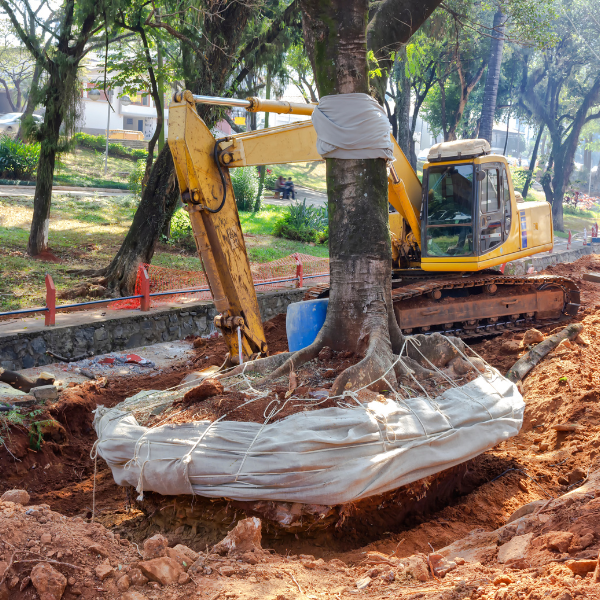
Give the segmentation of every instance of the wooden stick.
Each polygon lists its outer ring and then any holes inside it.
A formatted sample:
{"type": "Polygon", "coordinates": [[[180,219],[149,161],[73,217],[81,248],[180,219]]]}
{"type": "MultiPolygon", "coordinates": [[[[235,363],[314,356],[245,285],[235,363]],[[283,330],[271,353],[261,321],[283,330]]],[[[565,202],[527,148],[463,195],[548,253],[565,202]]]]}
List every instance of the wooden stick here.
{"type": "Polygon", "coordinates": [[[536,346],[516,362],[511,369],[507,372],[506,377],[514,383],[521,381],[545,356],[559,345],[565,339],[572,340],[576,338],[584,328],[583,324],[579,323],[572,323],[558,333],[548,338],[536,346]]]}

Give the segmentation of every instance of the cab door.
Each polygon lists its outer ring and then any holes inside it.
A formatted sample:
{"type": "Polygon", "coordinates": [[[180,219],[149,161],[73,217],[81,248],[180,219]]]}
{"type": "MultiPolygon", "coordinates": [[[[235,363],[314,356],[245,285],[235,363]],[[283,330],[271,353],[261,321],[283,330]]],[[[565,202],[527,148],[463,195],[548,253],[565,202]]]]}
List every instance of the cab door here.
{"type": "Polygon", "coordinates": [[[479,187],[479,208],[478,212],[479,222],[479,254],[484,255],[504,242],[505,222],[502,179],[502,165],[495,163],[482,164],[477,176],[479,187]]]}

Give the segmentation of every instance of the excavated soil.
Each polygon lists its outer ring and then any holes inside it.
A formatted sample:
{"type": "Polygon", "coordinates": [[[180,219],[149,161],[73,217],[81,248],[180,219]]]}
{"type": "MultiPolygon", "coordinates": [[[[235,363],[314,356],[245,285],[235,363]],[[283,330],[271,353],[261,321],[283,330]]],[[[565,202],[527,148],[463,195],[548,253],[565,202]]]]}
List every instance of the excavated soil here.
{"type": "MultiPolygon", "coordinates": [[[[599,353],[600,349],[600,285],[579,279],[585,271],[600,271],[600,259],[590,255],[570,265],[557,265],[546,272],[577,278],[582,289],[582,308],[576,320],[583,322],[582,342],[556,349],[534,368],[521,384],[526,406],[524,426],[520,434],[470,462],[467,472],[479,479],[475,490],[451,499],[445,507],[430,515],[413,515],[401,526],[396,525],[367,545],[342,548],[334,539],[323,536],[277,539],[266,538],[263,544],[276,550],[255,566],[226,559],[214,560],[210,575],[206,570],[190,582],[157,589],[148,584],[131,588],[144,595],[126,599],[197,597],[283,600],[297,598],[343,598],[358,594],[372,598],[495,599],[600,598],[600,583],[595,581],[592,572],[600,544],[600,523],[597,505],[600,485],[574,498],[548,502],[577,488],[600,467],[599,353]],[[473,561],[457,566],[445,576],[426,574],[420,582],[410,565],[424,556],[426,571],[430,552],[501,528],[516,510],[534,501],[541,501],[524,530],[500,529],[504,533],[473,561]],[[522,534],[532,543],[524,560],[509,565],[498,563],[498,547],[522,534]],[[368,576],[369,580],[360,591],[356,583],[368,576]],[[231,571],[220,573],[221,565],[233,567],[231,571]],[[582,575],[573,575],[576,561],[582,575]]],[[[198,350],[195,365],[181,365],[159,375],[86,383],[63,392],[60,401],[35,418],[54,419],[65,429],[54,428],[38,452],[29,449],[29,435],[25,427],[15,426],[6,441],[15,459],[0,447],[0,490],[25,487],[32,496],[32,503],[50,505],[27,515],[5,503],[0,505],[0,560],[9,563],[15,547],[27,549],[29,562],[21,562],[0,585],[0,598],[33,598],[33,588],[29,583],[20,591],[33,564],[54,552],[53,559],[81,566],[82,570],[55,565],[69,580],[64,598],[72,600],[81,592],[84,598],[120,598],[113,575],[102,582],[95,573],[95,565],[108,560],[117,569],[136,560],[131,544],[110,537],[115,533],[138,544],[154,531],[157,523],[141,512],[130,509],[126,491],[116,486],[103,460],[97,459],[96,509],[101,521],[113,531],[83,521],[91,514],[94,462],[88,457],[95,439],[90,411],[99,404],[111,406],[142,389],[166,389],[178,383],[186,372],[219,362],[226,350],[221,340],[211,340],[198,350]],[[111,547],[110,558],[90,557],[84,552],[92,534],[111,547]],[[42,530],[52,533],[52,542],[46,547],[39,542],[42,530]]],[[[472,347],[492,365],[505,372],[527,349],[518,347],[523,333],[507,334],[472,347]]],[[[237,507],[232,503],[214,506],[215,525],[210,542],[235,524],[237,507]]],[[[201,550],[187,524],[168,532],[170,545],[183,541],[201,550]]],[[[285,351],[285,345],[268,340],[272,351],[285,351]]],[[[285,330],[283,317],[273,331],[285,330]]]]}

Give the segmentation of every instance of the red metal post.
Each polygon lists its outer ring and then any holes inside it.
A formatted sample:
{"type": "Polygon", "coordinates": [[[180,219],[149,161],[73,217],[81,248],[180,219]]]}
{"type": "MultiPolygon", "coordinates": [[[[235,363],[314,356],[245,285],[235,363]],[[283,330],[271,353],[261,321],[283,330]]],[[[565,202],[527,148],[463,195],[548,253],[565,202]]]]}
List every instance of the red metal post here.
{"type": "Polygon", "coordinates": [[[572,235],[571,230],[569,230],[567,246],[567,250],[569,250],[571,245],[572,237],[572,235]]]}
{"type": "Polygon", "coordinates": [[[298,280],[297,287],[299,288],[303,287],[303,265],[298,253],[295,253],[294,256],[297,265],[296,270],[296,277],[298,280]]]}
{"type": "Polygon", "coordinates": [[[140,303],[140,307],[142,311],[150,311],[150,286],[148,274],[145,268],[140,264],[139,270],[140,280],[140,287],[142,296],[140,303]]]}
{"type": "Polygon", "coordinates": [[[55,285],[52,278],[50,274],[46,274],[45,278],[46,290],[46,306],[47,310],[45,313],[45,326],[55,326],[56,302],[56,290],[55,285]]]}

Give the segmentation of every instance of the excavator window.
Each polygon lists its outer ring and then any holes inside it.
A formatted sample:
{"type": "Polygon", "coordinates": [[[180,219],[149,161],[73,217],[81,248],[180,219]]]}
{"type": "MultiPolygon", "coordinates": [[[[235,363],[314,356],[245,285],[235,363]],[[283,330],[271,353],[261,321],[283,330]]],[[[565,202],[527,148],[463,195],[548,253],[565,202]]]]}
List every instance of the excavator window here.
{"type": "Polygon", "coordinates": [[[480,254],[485,254],[503,242],[504,219],[503,206],[503,198],[501,170],[501,165],[492,163],[486,165],[478,174],[477,179],[479,183],[479,213],[480,225],[479,246],[480,254]]]}
{"type": "Polygon", "coordinates": [[[474,194],[474,170],[473,163],[468,164],[431,166],[426,171],[426,183],[427,188],[426,207],[426,256],[467,256],[473,254],[473,216],[474,194]]]}

